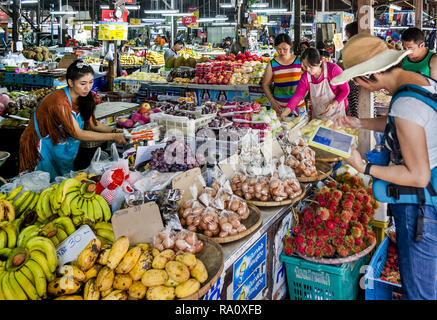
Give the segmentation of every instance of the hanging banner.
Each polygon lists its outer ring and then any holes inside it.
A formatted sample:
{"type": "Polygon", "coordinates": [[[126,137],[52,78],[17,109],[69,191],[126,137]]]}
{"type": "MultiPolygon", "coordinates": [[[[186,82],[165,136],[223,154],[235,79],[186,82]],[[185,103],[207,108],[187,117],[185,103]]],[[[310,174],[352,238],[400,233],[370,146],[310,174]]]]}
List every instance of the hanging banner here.
{"type": "Polygon", "coordinates": [[[193,16],[197,18],[196,19],[193,24],[187,25],[189,27],[197,27],[195,28],[199,27],[199,22],[198,24],[197,20],[199,17],[199,8],[197,7],[189,7],[188,10],[189,13],[193,13],[193,16]]]}
{"type": "Polygon", "coordinates": [[[389,8],[389,24],[391,24],[393,20],[394,10],[391,8],[389,8]]]}
{"type": "Polygon", "coordinates": [[[186,17],[182,17],[182,24],[183,26],[187,26],[191,27],[192,25],[196,25],[197,19],[197,17],[195,16],[188,16],[186,17]]]}
{"type": "Polygon", "coordinates": [[[128,25],[127,23],[117,22],[100,22],[99,25],[98,40],[107,41],[123,40],[127,40],[128,34],[128,25]]]}
{"type": "Polygon", "coordinates": [[[140,25],[141,23],[141,19],[133,18],[130,19],[130,24],[133,25],[140,25]]]}
{"type": "Polygon", "coordinates": [[[126,11],[123,12],[123,16],[120,18],[116,18],[114,14],[114,10],[102,10],[102,20],[100,21],[109,22],[127,22],[127,20],[128,12],[126,11]]]}

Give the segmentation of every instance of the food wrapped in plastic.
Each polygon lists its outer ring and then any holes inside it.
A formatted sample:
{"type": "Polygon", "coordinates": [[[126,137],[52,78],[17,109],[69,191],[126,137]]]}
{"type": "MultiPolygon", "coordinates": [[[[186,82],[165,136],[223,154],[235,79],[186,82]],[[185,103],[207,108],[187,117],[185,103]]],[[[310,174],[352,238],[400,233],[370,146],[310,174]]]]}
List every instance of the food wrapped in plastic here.
{"type": "Polygon", "coordinates": [[[207,207],[208,206],[213,202],[216,196],[217,192],[218,191],[213,188],[209,187],[205,187],[200,195],[199,195],[198,199],[201,203],[207,207]]]}
{"type": "Polygon", "coordinates": [[[222,188],[218,190],[216,196],[211,205],[213,207],[220,210],[224,210],[227,207],[232,194],[232,192],[230,193],[224,188],[222,188]]]}
{"type": "Polygon", "coordinates": [[[240,216],[241,220],[244,220],[248,218],[250,213],[249,208],[246,201],[243,199],[235,195],[233,195],[230,200],[227,209],[228,210],[238,214],[240,216]]]}
{"type": "Polygon", "coordinates": [[[219,225],[219,214],[220,210],[215,209],[217,208],[209,207],[205,208],[205,209],[200,221],[199,227],[199,231],[203,231],[204,235],[209,236],[207,237],[212,237],[216,236],[220,232],[219,225]]]}
{"type": "Polygon", "coordinates": [[[161,231],[155,236],[154,241],[154,247],[160,251],[160,252],[167,249],[174,249],[175,243],[176,238],[175,237],[176,232],[171,229],[171,228],[167,227],[161,231]]]}
{"type": "Polygon", "coordinates": [[[187,252],[195,254],[200,252],[202,251],[204,247],[204,243],[199,239],[196,233],[187,230],[183,230],[178,233],[177,234],[175,238],[175,245],[174,249],[176,252],[176,254],[183,253],[187,252]]]}

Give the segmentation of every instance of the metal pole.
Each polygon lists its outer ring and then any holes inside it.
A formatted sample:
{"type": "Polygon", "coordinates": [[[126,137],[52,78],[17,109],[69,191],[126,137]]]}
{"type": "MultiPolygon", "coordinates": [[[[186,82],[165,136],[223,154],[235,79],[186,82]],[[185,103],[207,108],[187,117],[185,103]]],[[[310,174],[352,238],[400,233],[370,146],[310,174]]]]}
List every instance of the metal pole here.
{"type": "Polygon", "coordinates": [[[14,51],[16,51],[16,45],[19,40],[19,23],[21,12],[21,1],[19,0],[14,0],[13,3],[13,7],[12,28],[12,32],[13,48],[10,48],[14,51]]]}
{"type": "Polygon", "coordinates": [[[423,0],[414,0],[415,12],[415,27],[421,29],[422,29],[423,21],[423,14],[422,16],[423,8],[423,0]]]}
{"type": "Polygon", "coordinates": [[[294,0],[294,51],[298,50],[299,48],[300,39],[301,31],[301,4],[300,0],[294,0]]]}

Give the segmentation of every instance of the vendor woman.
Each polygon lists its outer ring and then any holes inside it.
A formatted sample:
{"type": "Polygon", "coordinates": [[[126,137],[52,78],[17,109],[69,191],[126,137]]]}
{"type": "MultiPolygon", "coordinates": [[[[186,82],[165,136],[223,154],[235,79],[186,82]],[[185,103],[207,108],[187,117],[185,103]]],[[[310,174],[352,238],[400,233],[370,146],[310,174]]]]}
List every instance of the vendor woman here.
{"type": "Polygon", "coordinates": [[[73,165],[81,141],[114,141],[119,144],[126,144],[124,134],[97,121],[94,113],[96,105],[91,91],[94,81],[94,72],[92,67],[77,59],[67,69],[66,78],[68,86],[51,93],[42,100],[31,118],[28,126],[24,131],[20,139],[19,159],[20,171],[31,170],[40,170],[50,173],[51,181],[73,170],[73,165]]]}
{"type": "Polygon", "coordinates": [[[320,54],[318,50],[314,48],[308,48],[303,53],[301,57],[302,61],[302,69],[305,71],[300,80],[295,93],[291,98],[287,105],[286,109],[280,114],[283,121],[297,107],[309,91],[312,108],[312,118],[325,120],[343,116],[346,114],[347,106],[347,97],[350,91],[348,83],[335,86],[330,84],[331,80],[343,72],[340,67],[333,63],[327,62],[323,62],[320,54]]]}

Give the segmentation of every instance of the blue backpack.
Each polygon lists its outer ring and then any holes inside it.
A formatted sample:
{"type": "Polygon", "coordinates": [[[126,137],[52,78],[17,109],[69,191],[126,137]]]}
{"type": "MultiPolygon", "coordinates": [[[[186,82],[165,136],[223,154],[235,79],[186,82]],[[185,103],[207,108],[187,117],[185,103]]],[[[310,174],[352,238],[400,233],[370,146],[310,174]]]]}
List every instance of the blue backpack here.
{"type": "MultiPolygon", "coordinates": [[[[423,206],[428,205],[434,206],[437,210],[437,194],[435,190],[437,190],[437,166],[431,169],[431,177],[430,182],[426,188],[420,188],[397,185],[383,180],[374,178],[372,189],[375,199],[380,202],[392,204],[418,204],[422,209],[422,219],[423,217],[423,206]]],[[[377,165],[388,166],[390,159],[390,155],[392,161],[397,165],[402,163],[402,156],[399,143],[397,138],[395,122],[393,116],[388,116],[388,121],[385,129],[382,146],[382,150],[372,150],[366,154],[369,162],[377,165]]],[[[417,85],[408,84],[400,87],[393,96],[389,108],[389,114],[394,102],[401,97],[413,97],[423,102],[437,112],[437,95],[417,85]]],[[[421,230],[417,230],[416,238],[419,242],[422,235],[421,230]]],[[[417,228],[422,229],[422,224],[419,223],[417,228]]],[[[430,81],[436,82],[430,78],[430,81]]]]}

